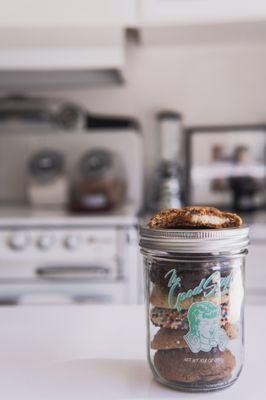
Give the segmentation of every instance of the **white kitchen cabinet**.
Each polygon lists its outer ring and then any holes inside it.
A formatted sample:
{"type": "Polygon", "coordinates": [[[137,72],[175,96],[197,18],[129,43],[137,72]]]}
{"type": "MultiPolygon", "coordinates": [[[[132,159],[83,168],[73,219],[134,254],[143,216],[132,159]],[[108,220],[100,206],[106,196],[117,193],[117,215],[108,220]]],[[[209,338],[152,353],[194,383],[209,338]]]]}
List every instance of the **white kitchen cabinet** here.
{"type": "Polygon", "coordinates": [[[107,67],[112,68],[123,66],[124,62],[124,35],[122,29],[117,27],[96,28],[57,26],[58,27],[38,28],[34,29],[34,35],[32,28],[25,27],[15,28],[0,28],[0,70],[18,71],[21,70],[75,70],[85,70],[88,68],[94,69],[107,67]]]}
{"type": "Polygon", "coordinates": [[[70,84],[89,85],[95,81],[106,83],[121,82],[125,63],[125,29],[136,25],[137,15],[136,0],[130,0],[36,0],[0,0],[0,88],[20,87],[41,87],[43,81],[46,85],[52,82],[61,85],[70,84]],[[32,72],[37,72],[37,77],[28,75],[32,72]]]}
{"type": "Polygon", "coordinates": [[[8,0],[10,1],[0,0],[0,6],[1,10],[0,17],[0,28],[10,27],[14,28],[29,27],[41,27],[43,28],[64,26],[80,27],[85,26],[89,27],[106,26],[116,26],[121,27],[134,26],[136,23],[136,0],[45,0],[8,0]]]}

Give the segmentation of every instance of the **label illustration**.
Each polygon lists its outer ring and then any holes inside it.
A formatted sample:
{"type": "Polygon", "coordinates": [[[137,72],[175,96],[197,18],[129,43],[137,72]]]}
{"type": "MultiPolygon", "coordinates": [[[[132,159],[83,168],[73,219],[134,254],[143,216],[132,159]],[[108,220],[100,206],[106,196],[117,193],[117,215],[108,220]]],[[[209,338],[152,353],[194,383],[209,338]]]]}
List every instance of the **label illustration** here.
{"type": "Polygon", "coordinates": [[[225,331],[220,326],[220,307],[209,301],[194,302],[189,308],[187,316],[189,324],[189,332],[184,337],[184,339],[193,353],[197,353],[200,351],[209,352],[212,348],[217,346],[222,351],[224,351],[229,341],[229,339],[225,331]]]}

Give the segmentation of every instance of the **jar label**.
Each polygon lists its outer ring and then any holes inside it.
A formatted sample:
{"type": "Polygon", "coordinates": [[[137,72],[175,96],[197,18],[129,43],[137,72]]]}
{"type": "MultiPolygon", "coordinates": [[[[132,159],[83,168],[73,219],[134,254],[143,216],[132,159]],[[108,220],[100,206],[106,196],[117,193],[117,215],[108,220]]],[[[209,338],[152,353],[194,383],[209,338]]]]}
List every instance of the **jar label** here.
{"type": "Polygon", "coordinates": [[[181,278],[177,276],[176,270],[172,269],[165,274],[165,278],[169,278],[168,285],[169,289],[168,302],[170,309],[176,309],[181,312],[181,303],[186,299],[202,294],[206,298],[219,295],[218,294],[222,296],[228,293],[232,279],[232,273],[225,277],[220,277],[220,272],[218,271],[215,272],[208,277],[201,280],[201,281],[196,287],[192,288],[187,291],[176,293],[176,289],[181,287],[181,278]]]}
{"type": "Polygon", "coordinates": [[[182,280],[177,274],[176,270],[172,269],[166,273],[165,278],[168,279],[168,285],[169,289],[168,300],[169,308],[181,311],[181,305],[184,300],[197,296],[202,295],[203,301],[192,302],[188,310],[187,315],[189,330],[184,339],[192,352],[197,353],[200,351],[208,352],[213,348],[218,346],[220,351],[224,351],[229,341],[229,339],[224,329],[221,328],[220,323],[221,315],[220,298],[229,292],[230,285],[233,277],[232,273],[225,277],[221,277],[219,271],[216,271],[209,276],[201,280],[198,285],[186,291],[177,291],[178,288],[181,288],[182,280]],[[211,297],[217,297],[219,304],[207,300],[211,297]]]}
{"type": "Polygon", "coordinates": [[[200,351],[209,352],[214,347],[218,346],[221,351],[225,350],[229,340],[225,330],[220,327],[220,306],[208,301],[194,302],[189,308],[187,316],[189,324],[189,332],[183,337],[192,352],[197,353],[200,351]]]}

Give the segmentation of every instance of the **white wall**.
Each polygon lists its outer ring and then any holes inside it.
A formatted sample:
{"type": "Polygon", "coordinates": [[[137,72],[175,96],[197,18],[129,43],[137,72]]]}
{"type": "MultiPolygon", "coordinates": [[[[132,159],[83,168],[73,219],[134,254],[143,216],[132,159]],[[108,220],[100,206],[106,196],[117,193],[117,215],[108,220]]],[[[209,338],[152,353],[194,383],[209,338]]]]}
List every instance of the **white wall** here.
{"type": "Polygon", "coordinates": [[[154,113],[162,108],[174,108],[184,113],[186,124],[220,124],[243,123],[256,123],[266,121],[266,45],[262,43],[238,43],[199,46],[175,47],[146,47],[131,43],[127,52],[127,66],[126,70],[127,82],[125,86],[102,89],[87,89],[71,91],[65,90],[43,93],[75,100],[94,112],[130,114],[140,119],[143,129],[147,156],[145,160],[148,174],[150,173],[156,161],[156,155],[154,113]]]}

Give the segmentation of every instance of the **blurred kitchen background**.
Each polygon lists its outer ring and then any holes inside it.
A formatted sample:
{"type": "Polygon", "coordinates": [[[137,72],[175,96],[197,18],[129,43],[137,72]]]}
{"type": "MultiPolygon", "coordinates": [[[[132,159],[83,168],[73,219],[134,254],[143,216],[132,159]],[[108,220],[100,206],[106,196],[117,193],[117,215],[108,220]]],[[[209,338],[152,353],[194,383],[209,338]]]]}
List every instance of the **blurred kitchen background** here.
{"type": "Polygon", "coordinates": [[[266,179],[266,3],[261,1],[175,0],[51,0],[10,0],[6,2],[0,0],[0,299],[0,304],[65,303],[103,303],[134,304],[142,302],[142,275],[138,249],[137,225],[142,218],[163,207],[178,207],[189,204],[212,205],[240,213],[251,226],[252,245],[248,259],[247,278],[248,300],[254,303],[266,294],[266,179]]]}

